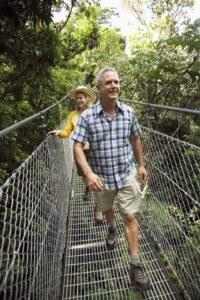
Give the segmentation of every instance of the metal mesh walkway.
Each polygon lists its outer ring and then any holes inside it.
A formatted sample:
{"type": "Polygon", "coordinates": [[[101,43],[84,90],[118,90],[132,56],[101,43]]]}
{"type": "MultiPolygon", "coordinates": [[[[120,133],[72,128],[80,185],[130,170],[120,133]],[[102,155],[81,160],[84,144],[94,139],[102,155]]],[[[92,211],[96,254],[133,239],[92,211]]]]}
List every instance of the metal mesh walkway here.
{"type": "Polygon", "coordinates": [[[68,226],[67,241],[66,264],[63,299],[69,300],[72,299],[96,299],[102,300],[142,299],[178,299],[176,292],[169,280],[163,267],[160,262],[145,226],[145,221],[139,215],[139,221],[141,230],[140,243],[140,252],[146,271],[151,281],[152,289],[144,293],[138,292],[131,285],[128,272],[129,266],[129,262],[127,246],[124,237],[122,219],[116,207],[116,220],[118,231],[118,243],[115,250],[108,251],[105,244],[105,239],[107,232],[106,220],[102,225],[96,225],[94,221],[94,202],[91,195],[89,201],[83,201],[84,186],[81,179],[77,176],[75,171],[74,180],[74,195],[70,205],[70,218],[68,226]]]}

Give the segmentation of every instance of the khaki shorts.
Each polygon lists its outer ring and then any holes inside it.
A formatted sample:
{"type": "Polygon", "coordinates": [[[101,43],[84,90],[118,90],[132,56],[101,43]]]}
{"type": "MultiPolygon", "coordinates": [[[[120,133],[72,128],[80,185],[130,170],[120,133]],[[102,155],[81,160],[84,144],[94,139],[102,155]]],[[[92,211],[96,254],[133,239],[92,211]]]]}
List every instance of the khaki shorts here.
{"type": "Polygon", "coordinates": [[[94,194],[95,201],[99,210],[103,212],[105,212],[110,209],[113,206],[115,198],[120,211],[120,212],[125,213],[134,213],[138,211],[140,206],[141,196],[140,192],[141,192],[139,184],[136,177],[136,169],[134,168],[131,172],[126,178],[124,184],[122,188],[118,190],[110,190],[104,189],[100,192],[93,192],[94,194]]]}

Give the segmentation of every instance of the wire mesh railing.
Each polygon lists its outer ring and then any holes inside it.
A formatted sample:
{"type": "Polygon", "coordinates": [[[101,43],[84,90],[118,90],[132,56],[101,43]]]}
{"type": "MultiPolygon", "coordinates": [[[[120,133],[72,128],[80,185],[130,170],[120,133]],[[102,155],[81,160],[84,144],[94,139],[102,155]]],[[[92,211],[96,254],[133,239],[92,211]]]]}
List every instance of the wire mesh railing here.
{"type": "Polygon", "coordinates": [[[143,214],[149,229],[149,233],[161,251],[161,257],[171,269],[171,275],[173,279],[175,276],[184,292],[186,299],[191,299],[195,300],[199,299],[200,291],[200,237],[199,233],[200,225],[200,148],[185,142],[176,139],[150,129],[143,128],[143,141],[146,165],[150,173],[149,188],[149,192],[144,205],[145,209],[143,214]]]}
{"type": "MultiPolygon", "coordinates": [[[[170,106],[158,104],[151,103],[147,102],[143,102],[131,99],[122,99],[122,101],[130,105],[137,105],[148,108],[148,109],[157,110],[168,111],[172,112],[181,113],[189,115],[194,115],[199,116],[200,114],[200,110],[198,109],[192,109],[181,107],[174,106],[170,106]]],[[[198,107],[199,109],[199,104],[198,107]]]]}
{"type": "Polygon", "coordinates": [[[0,211],[1,215],[0,222],[0,265],[1,269],[0,292],[0,298],[4,300],[15,299],[59,299],[61,293],[62,283],[62,263],[66,239],[66,222],[71,188],[72,168],[73,162],[71,145],[68,139],[62,140],[55,138],[47,138],[17,170],[13,174],[0,189],[0,211]]]}

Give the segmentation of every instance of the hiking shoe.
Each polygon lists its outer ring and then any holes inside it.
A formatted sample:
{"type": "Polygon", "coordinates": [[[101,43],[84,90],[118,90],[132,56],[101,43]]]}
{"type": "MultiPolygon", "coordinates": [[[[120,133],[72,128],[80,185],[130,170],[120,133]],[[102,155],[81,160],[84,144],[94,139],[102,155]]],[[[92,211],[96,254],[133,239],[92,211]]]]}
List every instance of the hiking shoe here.
{"type": "Polygon", "coordinates": [[[88,187],[86,187],[85,194],[84,192],[83,199],[85,201],[87,201],[89,198],[90,191],[88,187]]]}
{"type": "Polygon", "coordinates": [[[131,282],[135,284],[136,288],[141,291],[145,291],[149,289],[150,289],[150,282],[148,278],[145,274],[141,266],[142,265],[136,265],[130,264],[130,278],[131,282]]]}
{"type": "Polygon", "coordinates": [[[95,207],[94,211],[95,217],[95,222],[96,224],[100,224],[103,223],[103,216],[101,210],[100,212],[96,206],[95,207]]]}
{"type": "Polygon", "coordinates": [[[114,229],[110,227],[108,228],[108,232],[106,240],[106,245],[109,250],[113,250],[115,247],[116,242],[117,238],[117,230],[115,227],[114,229]]]}

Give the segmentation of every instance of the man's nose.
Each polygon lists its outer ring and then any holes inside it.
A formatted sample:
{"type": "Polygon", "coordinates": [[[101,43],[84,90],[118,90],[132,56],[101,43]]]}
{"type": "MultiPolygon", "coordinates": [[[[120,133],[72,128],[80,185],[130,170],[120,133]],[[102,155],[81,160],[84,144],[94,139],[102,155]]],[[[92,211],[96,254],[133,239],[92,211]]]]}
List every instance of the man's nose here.
{"type": "Polygon", "coordinates": [[[112,81],[111,84],[112,87],[116,87],[117,83],[116,85],[115,81],[112,81]]]}

